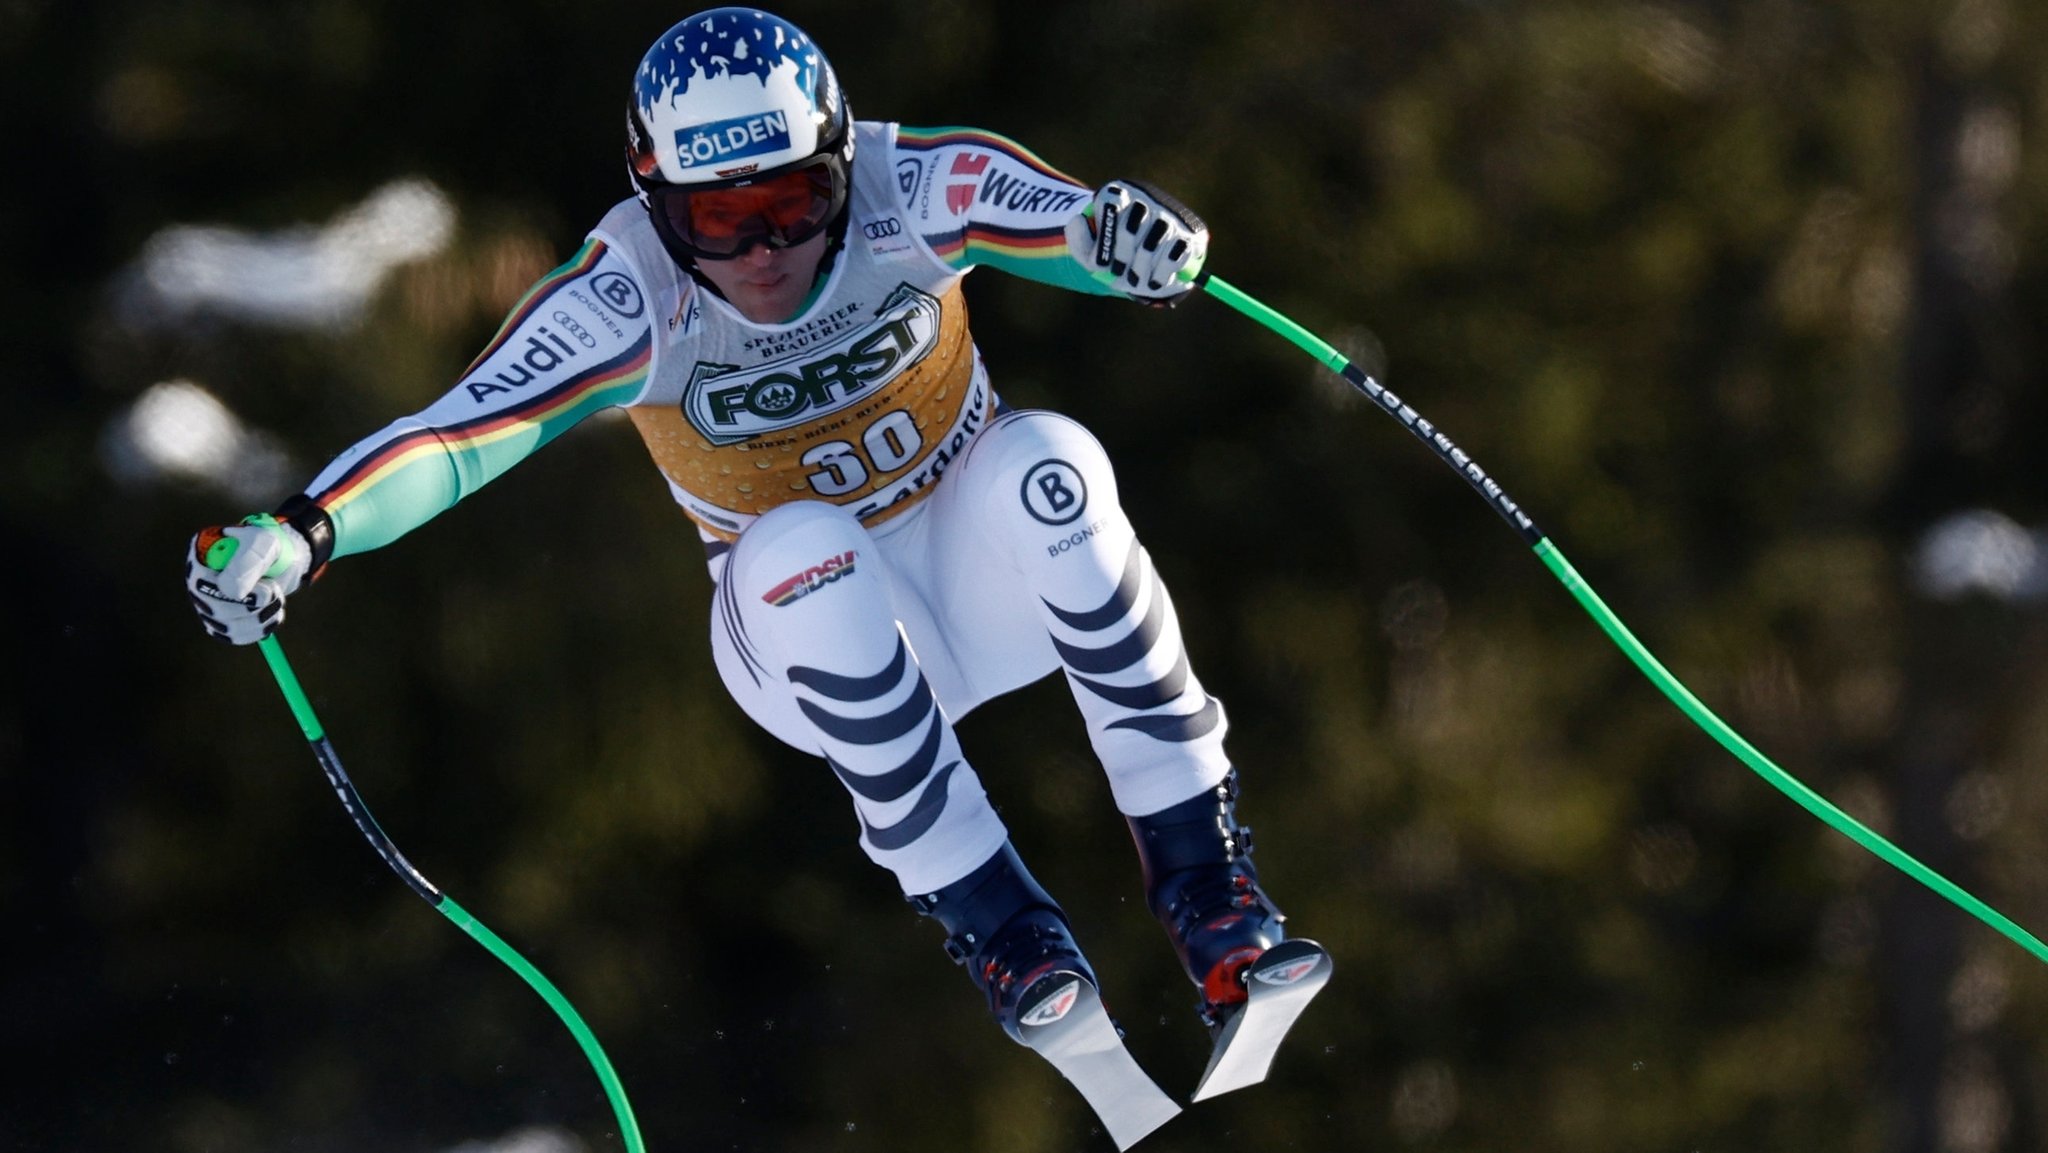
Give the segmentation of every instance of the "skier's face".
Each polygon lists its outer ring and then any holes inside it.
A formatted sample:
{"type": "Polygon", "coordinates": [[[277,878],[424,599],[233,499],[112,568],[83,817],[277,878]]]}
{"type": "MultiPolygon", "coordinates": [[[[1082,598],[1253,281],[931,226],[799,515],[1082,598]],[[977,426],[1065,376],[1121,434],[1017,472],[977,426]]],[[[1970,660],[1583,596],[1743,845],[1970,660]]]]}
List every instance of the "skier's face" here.
{"type": "Polygon", "coordinates": [[[695,266],[745,318],[758,324],[775,324],[792,319],[809,295],[828,241],[827,233],[822,231],[802,243],[786,248],[775,248],[765,244],[755,244],[739,256],[723,260],[698,260],[695,266]]]}

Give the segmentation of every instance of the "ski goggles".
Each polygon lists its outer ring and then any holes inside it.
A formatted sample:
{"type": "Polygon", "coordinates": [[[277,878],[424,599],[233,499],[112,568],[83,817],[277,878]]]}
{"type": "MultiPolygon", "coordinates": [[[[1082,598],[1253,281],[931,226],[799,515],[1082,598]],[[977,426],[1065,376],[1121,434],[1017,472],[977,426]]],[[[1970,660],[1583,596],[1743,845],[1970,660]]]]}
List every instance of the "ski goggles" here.
{"type": "Polygon", "coordinates": [[[819,156],[801,165],[767,177],[736,184],[715,186],[661,185],[646,189],[652,219],[673,246],[700,260],[725,260],[737,257],[758,243],[784,249],[812,239],[828,225],[846,199],[846,182],[836,156],[819,156]]]}

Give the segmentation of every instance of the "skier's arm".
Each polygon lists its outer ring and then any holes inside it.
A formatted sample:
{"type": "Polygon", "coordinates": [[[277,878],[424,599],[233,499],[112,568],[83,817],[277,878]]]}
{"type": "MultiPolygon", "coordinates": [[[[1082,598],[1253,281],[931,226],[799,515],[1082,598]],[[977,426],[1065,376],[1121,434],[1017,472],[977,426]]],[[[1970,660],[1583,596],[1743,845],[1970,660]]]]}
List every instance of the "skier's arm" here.
{"type": "Polygon", "coordinates": [[[237,643],[248,643],[272,632],[283,617],[283,600],[304,581],[317,577],[328,561],[385,545],[447,510],[595,411],[632,402],[644,389],[652,352],[648,310],[636,276],[600,241],[593,239],[565,264],[544,276],[517,304],[495,337],[450,391],[422,412],[399,420],[344,451],[272,517],[254,517],[233,529],[206,529],[194,538],[187,560],[187,589],[209,632],[237,643]],[[242,547],[228,569],[213,573],[205,555],[221,535],[234,536],[242,547]]]}
{"type": "Polygon", "coordinates": [[[364,552],[389,543],[467,497],[590,414],[635,400],[645,384],[651,345],[647,312],[632,274],[600,241],[591,240],[569,261],[540,280],[513,309],[501,329],[447,394],[418,414],[402,419],[344,451],[311,482],[304,495],[332,521],[333,558],[364,552]],[[630,308],[621,308],[606,292],[631,292],[630,308]]]}
{"type": "Polygon", "coordinates": [[[957,270],[989,265],[1021,277],[1082,292],[1129,296],[1152,303],[1171,303],[1187,291],[1175,275],[1184,267],[1200,265],[1209,235],[1199,218],[1166,194],[1139,182],[1118,179],[1094,191],[1007,137],[977,129],[897,127],[895,169],[901,209],[934,253],[957,270]],[[1122,226],[1101,242],[1092,222],[1105,219],[1122,226]]]}
{"type": "Polygon", "coordinates": [[[897,127],[894,165],[900,202],[907,223],[942,261],[959,270],[987,266],[1035,281],[1086,293],[1110,294],[1114,291],[1094,278],[1070,256],[1065,229],[1067,221],[1090,203],[1091,190],[1008,138],[978,129],[961,127],[923,128],[897,127]]]}

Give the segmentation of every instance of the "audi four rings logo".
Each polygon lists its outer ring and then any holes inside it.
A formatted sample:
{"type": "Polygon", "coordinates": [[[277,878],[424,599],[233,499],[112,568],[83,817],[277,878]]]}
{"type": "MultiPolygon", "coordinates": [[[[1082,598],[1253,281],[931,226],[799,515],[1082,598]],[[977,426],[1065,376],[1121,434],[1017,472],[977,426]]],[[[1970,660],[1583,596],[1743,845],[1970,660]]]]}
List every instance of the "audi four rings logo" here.
{"type": "Polygon", "coordinates": [[[900,235],[903,228],[898,218],[890,217],[867,222],[862,225],[862,232],[868,240],[877,240],[900,235]]]}
{"type": "Polygon", "coordinates": [[[552,315],[552,319],[560,326],[572,334],[577,341],[587,348],[595,348],[598,344],[596,337],[564,311],[556,310],[552,315]]]}

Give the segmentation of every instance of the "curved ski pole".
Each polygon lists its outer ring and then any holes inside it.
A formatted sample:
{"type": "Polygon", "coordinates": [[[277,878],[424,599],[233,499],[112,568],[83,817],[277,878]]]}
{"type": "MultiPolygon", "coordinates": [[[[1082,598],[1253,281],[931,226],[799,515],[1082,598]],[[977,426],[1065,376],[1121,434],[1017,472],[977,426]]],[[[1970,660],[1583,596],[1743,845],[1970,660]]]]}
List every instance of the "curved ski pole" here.
{"type": "MultiPolygon", "coordinates": [[[[322,770],[353,822],[379,855],[411,889],[520,976],[552,1007],[574,1036],[597,1075],[613,1109],[622,1141],[629,1153],[645,1153],[643,1140],[623,1087],[600,1043],[570,1002],[536,967],[427,879],[400,852],[371,815],[340,762],[275,636],[262,638],[258,646],[322,770]]],[[[232,557],[235,541],[224,537],[207,552],[207,564],[218,570],[232,557]]]]}
{"type": "Polygon", "coordinates": [[[1766,757],[1697,698],[1646,649],[1519,506],[1474,460],[1413,408],[1307,329],[1220,279],[1204,274],[1188,277],[1208,294],[1286,339],[1337,374],[1421,440],[1460,476],[1533,548],[1538,558],[1639,670],[1691,720],[1766,781],[1837,831],[1993,928],[2043,961],[2048,961],[2048,945],[2021,926],[1847,814],[1766,757]]]}

